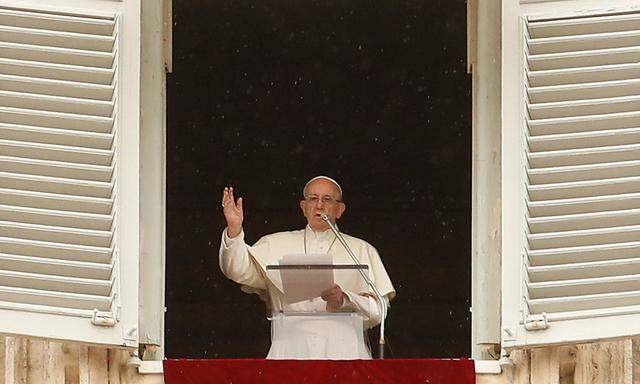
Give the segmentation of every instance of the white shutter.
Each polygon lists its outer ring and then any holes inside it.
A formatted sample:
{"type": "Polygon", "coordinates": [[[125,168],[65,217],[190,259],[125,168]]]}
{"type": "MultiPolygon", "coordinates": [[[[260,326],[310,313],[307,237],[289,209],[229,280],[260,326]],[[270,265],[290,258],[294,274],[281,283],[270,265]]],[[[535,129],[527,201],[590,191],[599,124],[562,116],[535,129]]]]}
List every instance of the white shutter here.
{"type": "Polygon", "coordinates": [[[616,15],[525,21],[524,31],[526,108],[525,140],[526,166],[526,236],[521,275],[523,279],[521,307],[522,322],[515,345],[539,345],[621,337],[640,334],[640,14],[616,15]]]}
{"type": "Polygon", "coordinates": [[[120,42],[118,14],[95,16],[0,8],[0,332],[118,345],[131,345],[136,338],[135,329],[130,330],[128,339],[120,321],[122,311],[119,260],[117,192],[118,172],[118,125],[120,42]]]}

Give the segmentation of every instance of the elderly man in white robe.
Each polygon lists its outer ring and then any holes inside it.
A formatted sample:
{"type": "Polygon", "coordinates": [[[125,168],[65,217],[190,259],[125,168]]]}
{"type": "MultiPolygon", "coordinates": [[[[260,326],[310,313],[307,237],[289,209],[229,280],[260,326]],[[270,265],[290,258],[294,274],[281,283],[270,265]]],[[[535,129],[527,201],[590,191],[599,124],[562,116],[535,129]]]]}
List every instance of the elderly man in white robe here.
{"type": "MultiPolygon", "coordinates": [[[[372,357],[363,337],[363,330],[379,325],[381,314],[379,304],[367,283],[358,274],[335,276],[335,285],[320,293],[317,298],[291,304],[286,302],[285,297],[271,273],[267,273],[267,265],[275,265],[287,254],[329,254],[334,264],[353,264],[353,261],[321,215],[325,213],[333,224],[345,213],[346,206],[342,199],[342,189],[336,181],[326,176],[319,176],[310,180],[304,187],[300,207],[308,225],[304,229],[265,235],[252,246],[245,244],[243,228],[243,201],[241,197],[236,200],[232,186],[225,188],[222,194],[222,206],[227,225],[222,235],[219,260],[221,270],[230,279],[242,285],[243,292],[259,294],[273,313],[291,311],[318,313],[318,316],[282,317],[272,316],[272,344],[267,358],[278,359],[366,359],[372,357]],[[342,313],[352,311],[360,316],[351,316],[347,322],[338,316],[327,316],[328,313],[342,313]]],[[[384,298],[384,305],[388,307],[390,301],[395,295],[395,291],[376,249],[364,240],[343,234],[346,242],[355,254],[360,264],[367,265],[370,278],[384,298]]]]}

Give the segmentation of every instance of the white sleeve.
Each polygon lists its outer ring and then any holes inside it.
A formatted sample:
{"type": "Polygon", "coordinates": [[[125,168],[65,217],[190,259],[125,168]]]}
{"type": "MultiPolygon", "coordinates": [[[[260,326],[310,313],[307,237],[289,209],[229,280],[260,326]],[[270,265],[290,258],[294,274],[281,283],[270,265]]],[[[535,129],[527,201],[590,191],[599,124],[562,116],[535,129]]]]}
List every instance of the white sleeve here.
{"type": "MultiPolygon", "coordinates": [[[[219,252],[219,263],[221,270],[226,277],[240,284],[260,289],[266,289],[265,279],[254,262],[248,251],[248,246],[244,240],[244,234],[243,230],[238,236],[231,238],[227,235],[227,229],[225,229],[222,235],[221,244],[219,252]]],[[[255,246],[268,246],[267,241],[263,237],[255,246]],[[258,244],[262,241],[263,244],[258,244]]]]}
{"type": "Polygon", "coordinates": [[[294,311],[317,312],[321,313],[326,311],[326,301],[319,297],[294,303],[287,306],[290,310],[294,311]]]}
{"type": "MultiPolygon", "coordinates": [[[[347,296],[348,298],[343,305],[343,308],[354,309],[364,317],[365,328],[371,328],[381,323],[381,317],[380,308],[377,300],[373,297],[366,295],[360,295],[350,291],[343,291],[347,296]]],[[[387,296],[383,296],[384,305],[388,308],[389,306],[389,300],[387,296]]]]}

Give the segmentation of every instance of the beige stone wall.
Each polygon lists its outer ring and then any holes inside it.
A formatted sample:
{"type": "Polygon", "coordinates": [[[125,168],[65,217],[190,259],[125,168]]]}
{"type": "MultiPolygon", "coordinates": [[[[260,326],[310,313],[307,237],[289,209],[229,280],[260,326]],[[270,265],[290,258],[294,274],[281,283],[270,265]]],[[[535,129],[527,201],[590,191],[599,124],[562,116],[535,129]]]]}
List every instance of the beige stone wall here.
{"type": "Polygon", "coordinates": [[[501,375],[477,375],[477,384],[625,384],[640,383],[640,342],[636,340],[623,340],[612,342],[574,345],[570,346],[539,348],[523,351],[514,351],[511,356],[514,363],[511,367],[505,366],[501,375]]]}
{"type": "Polygon", "coordinates": [[[136,367],[126,365],[129,355],[125,350],[108,349],[77,344],[37,340],[15,337],[0,337],[0,384],[139,384],[163,384],[162,374],[139,375],[136,367]]]}

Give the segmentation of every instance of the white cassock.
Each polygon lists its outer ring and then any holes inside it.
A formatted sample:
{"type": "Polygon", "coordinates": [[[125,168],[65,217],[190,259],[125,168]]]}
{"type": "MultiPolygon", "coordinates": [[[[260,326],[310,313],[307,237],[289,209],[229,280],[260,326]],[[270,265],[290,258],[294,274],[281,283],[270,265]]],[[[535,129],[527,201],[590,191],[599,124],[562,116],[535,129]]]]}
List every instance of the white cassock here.
{"type": "MultiPolygon", "coordinates": [[[[269,307],[272,314],[283,310],[313,312],[318,312],[318,316],[306,316],[295,319],[272,318],[272,344],[267,358],[280,359],[361,359],[372,358],[363,338],[363,331],[380,323],[380,311],[372,291],[358,274],[335,275],[336,282],[349,298],[341,309],[356,311],[361,316],[351,316],[345,324],[345,317],[326,316],[326,302],[319,297],[314,299],[287,305],[283,294],[267,276],[266,265],[276,265],[285,254],[330,254],[334,264],[353,265],[352,260],[342,245],[331,231],[315,232],[308,226],[302,230],[281,232],[264,236],[252,246],[246,245],[243,233],[234,238],[228,238],[226,228],[223,233],[219,255],[220,268],[227,277],[242,285],[243,292],[259,294],[269,307]]],[[[363,240],[342,234],[360,263],[369,266],[369,276],[384,298],[386,306],[395,295],[395,291],[378,253],[372,245],[363,240]]]]}

